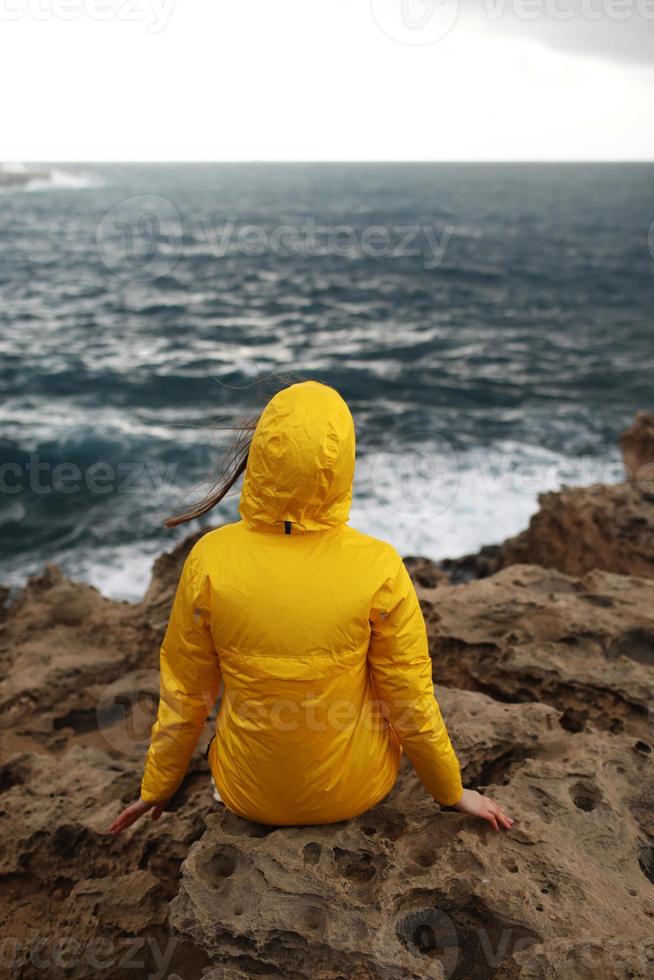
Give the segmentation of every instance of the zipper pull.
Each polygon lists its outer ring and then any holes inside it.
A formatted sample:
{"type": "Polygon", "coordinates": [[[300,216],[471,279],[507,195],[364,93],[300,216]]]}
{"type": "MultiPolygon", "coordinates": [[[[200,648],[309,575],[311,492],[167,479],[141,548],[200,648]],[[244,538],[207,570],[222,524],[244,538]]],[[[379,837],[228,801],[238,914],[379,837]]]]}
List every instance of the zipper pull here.
{"type": "Polygon", "coordinates": [[[289,521],[284,521],[285,530],[285,534],[291,534],[291,522],[289,521]]]}

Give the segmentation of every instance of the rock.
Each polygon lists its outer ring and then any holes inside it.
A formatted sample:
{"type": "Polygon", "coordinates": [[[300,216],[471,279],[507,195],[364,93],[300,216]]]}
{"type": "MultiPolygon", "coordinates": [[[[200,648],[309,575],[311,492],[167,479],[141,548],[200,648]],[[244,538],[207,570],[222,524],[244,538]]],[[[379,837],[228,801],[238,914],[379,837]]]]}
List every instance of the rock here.
{"type": "MultiPolygon", "coordinates": [[[[146,819],[117,840],[101,834],[125,804],[137,798],[144,757],[158,695],[158,651],[176,583],[171,576],[153,579],[150,592],[156,594],[165,614],[145,603],[112,602],[88,585],[68,581],[56,566],[50,565],[31,580],[5,612],[0,629],[0,726],[3,735],[0,767],[0,901],[0,977],[86,980],[102,971],[124,980],[137,976],[166,976],[176,967],[186,977],[199,975],[208,962],[205,953],[170,937],[167,906],[177,890],[179,867],[190,843],[202,834],[205,813],[212,806],[207,765],[200,751],[168,812],[155,824],[146,819]]],[[[172,564],[164,559],[159,568],[172,564]]]]}
{"type": "Polygon", "coordinates": [[[651,737],[651,714],[654,707],[654,582],[596,571],[576,579],[556,571],[530,566],[512,566],[489,578],[464,585],[443,587],[432,597],[418,587],[429,634],[436,683],[482,691],[504,701],[545,701],[563,712],[563,725],[570,731],[581,730],[588,723],[610,732],[628,731],[639,737],[651,737]]]}
{"type": "Polygon", "coordinates": [[[634,422],[619,438],[628,482],[611,485],[599,484],[583,487],[567,487],[538,495],[539,509],[531,519],[527,529],[501,544],[484,546],[477,553],[431,563],[426,559],[412,558],[415,580],[425,586],[428,577],[444,572],[452,585],[490,576],[502,568],[517,564],[535,564],[579,576],[596,569],[654,579],[654,414],[637,412],[634,422]]]}
{"type": "Polygon", "coordinates": [[[184,539],[169,552],[165,552],[156,559],[153,568],[151,582],[142,601],[141,606],[147,610],[150,618],[157,626],[161,630],[165,629],[170,609],[185,559],[193,546],[199,538],[214,528],[206,528],[184,539]]]}
{"type": "Polygon", "coordinates": [[[68,727],[81,734],[96,729],[97,690],[130,671],[147,664],[156,669],[159,637],[139,607],[109,600],[91,586],[67,581],[57,567],[49,566],[44,573],[31,579],[5,614],[0,639],[0,727],[50,742],[55,732],[68,727]]]}
{"type": "Polygon", "coordinates": [[[421,557],[409,556],[404,558],[404,563],[413,580],[425,589],[433,589],[443,584],[449,584],[449,576],[437,564],[429,559],[421,557]]]}
{"type": "Polygon", "coordinates": [[[0,586],[0,622],[1,624],[6,615],[8,602],[11,590],[7,587],[0,586]]]}
{"type": "Polygon", "coordinates": [[[502,565],[502,549],[500,545],[483,546],[478,553],[467,555],[454,559],[443,559],[437,565],[446,575],[451,584],[460,584],[480,578],[484,578],[495,573],[502,565]]]}
{"type": "MultiPolygon", "coordinates": [[[[466,778],[478,772],[481,759],[498,768],[491,778],[493,795],[517,817],[513,830],[502,836],[456,812],[439,812],[406,764],[393,792],[378,806],[354,820],[325,827],[271,828],[245,822],[225,810],[209,817],[205,834],[191,849],[184,865],[179,895],[172,904],[171,925],[182,938],[206,950],[217,970],[212,976],[270,975],[290,977],[475,978],[528,976],[553,957],[548,943],[555,938],[570,948],[589,935],[602,942],[618,937],[631,962],[650,940],[654,900],[650,881],[639,863],[645,843],[635,799],[652,774],[652,759],[632,752],[632,738],[589,733],[570,736],[557,729],[557,713],[543,705],[500,705],[480,693],[448,692],[442,705],[461,753],[466,778]],[[511,747],[513,761],[505,762],[506,744],[511,747]]],[[[542,975],[571,976],[563,972],[542,975]]]]}
{"type": "MultiPolygon", "coordinates": [[[[103,729],[111,744],[117,738],[124,750],[124,731],[107,732],[113,722],[124,730],[134,710],[151,715],[156,712],[158,693],[158,654],[183,561],[200,534],[195,534],[156,560],[149,589],[140,604],[108,600],[90,585],[67,580],[57,566],[48,564],[42,573],[31,578],[12,604],[4,610],[0,635],[0,727],[49,744],[59,731],[64,733],[59,744],[65,744],[67,732],[85,736],[103,729]]],[[[143,723],[140,742],[146,747],[150,724],[143,723]]]]}
{"type": "Polygon", "coordinates": [[[0,169],[0,187],[6,188],[21,187],[35,180],[46,180],[50,179],[50,171],[34,170],[16,170],[0,169]]]}
{"type": "Polygon", "coordinates": [[[641,411],[636,414],[634,422],[620,437],[619,441],[627,478],[635,483],[643,490],[654,492],[654,415],[641,411]]]}
{"type": "Polygon", "coordinates": [[[157,824],[144,819],[128,834],[115,839],[101,834],[123,806],[138,794],[138,774],[128,760],[120,762],[93,748],[76,746],[59,757],[24,752],[13,756],[0,767],[0,872],[3,884],[0,919],[3,940],[0,967],[9,966],[8,976],[86,979],[95,974],[99,959],[117,977],[154,975],[162,958],[168,954],[170,967],[192,964],[198,972],[208,961],[203,952],[176,940],[172,945],[168,925],[168,903],[177,891],[180,864],[190,843],[200,835],[204,816],[211,805],[206,773],[191,773],[181,790],[175,811],[163,815],[157,824]],[[142,960],[144,973],[133,972],[138,960],[142,960]]]}
{"type": "MultiPolygon", "coordinates": [[[[100,833],[137,792],[158,690],[157,655],[182,564],[195,536],[156,562],[151,586],[142,603],[111,602],[89,586],[69,582],[54,565],[35,577],[5,610],[0,627],[0,884],[1,972],[19,980],[83,980],[99,973],[97,959],[119,980],[141,975],[229,980],[258,976],[323,979],[433,977],[463,980],[525,980],[644,977],[651,974],[654,861],[654,583],[649,576],[596,570],[576,575],[534,565],[512,564],[490,575],[497,553],[486,555],[486,577],[453,586],[434,563],[414,558],[408,561],[425,614],[439,699],[470,785],[485,787],[518,818],[509,834],[498,835],[453,810],[438,811],[405,761],[394,792],[371,811],[350,822],[325,827],[277,829],[245,822],[211,800],[207,765],[200,746],[181,789],[157,824],[145,818],[116,840],[100,833]]],[[[624,513],[643,514],[647,501],[626,483],[598,495],[610,526],[578,550],[625,558],[626,567],[635,567],[638,546],[646,559],[648,536],[621,541],[618,497],[625,493],[624,513]]],[[[557,543],[596,524],[590,516],[565,524],[557,543]]],[[[447,573],[464,579],[476,571],[472,565],[447,573]]]]}
{"type": "Polygon", "coordinates": [[[162,926],[166,924],[167,910],[163,890],[158,878],[149,871],[138,869],[127,874],[114,877],[89,878],[75,884],[70,893],[69,899],[80,918],[100,917],[105,927],[115,928],[126,934],[137,935],[152,926],[162,926]]]}
{"type": "Polygon", "coordinates": [[[591,980],[625,980],[650,980],[654,972],[654,942],[645,941],[634,944],[619,939],[605,940],[598,936],[592,935],[578,941],[553,940],[518,954],[515,958],[519,965],[519,972],[511,975],[521,980],[591,980]]]}
{"type": "Polygon", "coordinates": [[[502,553],[500,544],[491,546],[483,546],[478,553],[470,554],[454,559],[446,558],[436,562],[426,558],[413,556],[404,558],[404,562],[415,583],[423,588],[433,588],[445,584],[460,584],[494,574],[502,565],[502,553]]]}
{"type": "Polygon", "coordinates": [[[548,568],[555,568],[570,575],[583,575],[593,569],[600,569],[626,575],[654,578],[654,495],[645,494],[635,484],[621,483],[614,485],[596,485],[588,487],[569,487],[539,496],[540,509],[532,518],[527,529],[515,537],[507,540],[500,548],[498,568],[520,563],[536,564],[548,568]]]}

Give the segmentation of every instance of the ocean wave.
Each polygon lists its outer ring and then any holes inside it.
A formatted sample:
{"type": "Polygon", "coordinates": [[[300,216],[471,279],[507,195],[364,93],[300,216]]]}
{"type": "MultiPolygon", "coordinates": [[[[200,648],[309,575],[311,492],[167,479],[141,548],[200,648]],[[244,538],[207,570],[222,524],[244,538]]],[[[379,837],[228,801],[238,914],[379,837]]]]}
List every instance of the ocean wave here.
{"type": "Polygon", "coordinates": [[[20,163],[0,164],[0,193],[32,192],[56,190],[74,190],[93,189],[101,187],[105,184],[98,175],[90,172],[65,170],[59,167],[33,166],[20,163]]]}
{"type": "MultiPolygon", "coordinates": [[[[602,482],[616,475],[603,470],[597,458],[584,459],[511,440],[455,451],[446,439],[434,439],[363,453],[358,460],[350,523],[362,532],[390,541],[403,555],[419,554],[435,560],[476,552],[482,545],[496,544],[524,529],[538,507],[538,493],[568,485],[602,482]]],[[[161,482],[153,472],[143,473],[125,489],[114,483],[110,496],[85,494],[71,496],[51,495],[47,500],[23,495],[12,501],[3,516],[13,527],[4,527],[8,551],[16,554],[3,575],[3,583],[14,586],[43,565],[45,553],[71,577],[89,582],[111,598],[138,601],[147,587],[153,558],[201,526],[195,521],[171,534],[162,528],[163,517],[203,495],[212,453],[197,446],[183,454],[179,444],[174,458],[183,457],[183,465],[174,471],[172,480],[161,482]],[[34,534],[32,548],[25,554],[24,544],[18,549],[21,527],[30,519],[34,534]],[[131,528],[135,513],[140,523],[136,536],[131,528]],[[27,504],[30,515],[18,512],[27,504]],[[67,529],[75,528],[72,537],[67,537],[67,529]]],[[[206,527],[238,519],[239,487],[201,523],[206,527]]],[[[150,460],[164,477],[173,457],[168,446],[159,448],[159,456],[150,460]]],[[[75,459],[91,455],[96,446],[77,445],[75,459]]],[[[617,467],[617,460],[606,458],[605,462],[617,467]]]]}
{"type": "MultiPolygon", "coordinates": [[[[114,595],[139,597],[148,581],[148,558],[180,539],[161,528],[163,519],[212,475],[233,434],[218,427],[260,409],[277,385],[267,377],[279,371],[280,382],[313,377],[335,386],[350,403],[357,427],[358,462],[352,525],[393,542],[401,553],[453,558],[520,531],[536,508],[538,492],[573,483],[611,482],[622,477],[616,437],[637,410],[649,403],[647,368],[651,360],[649,293],[653,259],[643,242],[643,215],[652,211],[652,168],[594,167],[592,181],[570,167],[521,170],[528,189],[502,168],[240,168],[49,163],[0,166],[7,214],[0,236],[0,262],[6,329],[0,352],[0,459],[12,492],[0,495],[0,581],[13,582],[50,559],[114,595]],[[379,255],[354,264],[338,250],[318,260],[300,254],[222,255],[214,250],[203,219],[232,215],[270,231],[288,218],[310,216],[322,227],[449,224],[455,228],[439,269],[428,268],[423,255],[379,255]],[[176,264],[142,282],[114,275],[94,246],[98,218],[118,202],[154,194],[172,203],[183,218],[184,238],[176,264]]],[[[234,519],[236,500],[212,513],[210,523],[234,519]]]]}
{"type": "Polygon", "coordinates": [[[361,531],[389,541],[404,555],[421,555],[435,560],[460,557],[485,545],[498,543],[522,531],[538,508],[538,493],[560,489],[564,485],[582,485],[619,479],[619,464],[617,452],[602,459],[552,452],[542,447],[507,441],[457,452],[445,440],[406,447],[406,452],[397,453],[394,449],[366,454],[358,463],[350,522],[361,531]]]}

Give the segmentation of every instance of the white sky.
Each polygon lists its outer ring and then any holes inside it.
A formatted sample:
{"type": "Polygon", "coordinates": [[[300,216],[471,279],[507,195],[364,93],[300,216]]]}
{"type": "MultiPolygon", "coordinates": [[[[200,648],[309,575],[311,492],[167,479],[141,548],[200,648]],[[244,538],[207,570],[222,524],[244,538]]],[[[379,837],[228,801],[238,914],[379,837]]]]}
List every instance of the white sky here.
{"type": "MultiPolygon", "coordinates": [[[[568,31],[567,24],[541,21],[534,27],[520,18],[505,29],[481,9],[484,2],[496,10],[498,0],[478,0],[478,13],[463,12],[447,36],[426,44],[439,22],[428,17],[423,31],[415,18],[430,12],[422,0],[0,0],[0,160],[270,160],[654,159],[654,67],[643,60],[614,57],[605,45],[577,47],[573,30],[557,45],[555,33],[568,31]],[[414,27],[402,22],[402,2],[413,3],[414,27]]],[[[573,25],[586,39],[593,24],[579,15],[573,25]]],[[[436,16],[449,17],[455,0],[443,0],[436,16]]],[[[635,37],[640,33],[633,9],[629,27],[635,37]]],[[[601,25],[610,41],[614,23],[605,19],[601,25]]]]}

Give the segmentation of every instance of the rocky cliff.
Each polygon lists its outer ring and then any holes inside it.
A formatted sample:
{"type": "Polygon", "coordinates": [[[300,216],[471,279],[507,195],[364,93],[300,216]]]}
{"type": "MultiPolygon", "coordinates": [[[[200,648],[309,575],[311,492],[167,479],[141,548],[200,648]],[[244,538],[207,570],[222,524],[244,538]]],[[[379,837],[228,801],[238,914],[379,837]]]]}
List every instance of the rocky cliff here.
{"type": "Polygon", "coordinates": [[[619,486],[549,493],[527,532],[483,557],[485,577],[460,584],[424,558],[408,561],[421,599],[429,633],[436,689],[469,785],[487,787],[517,819],[510,833],[498,834],[454,811],[439,811],[405,763],[394,791],[375,809],[348,823],[312,828],[269,828],[239,819],[211,799],[206,762],[200,749],[181,789],[158,824],[145,819],[116,840],[101,833],[124,804],[135,798],[157,695],[157,655],[179,571],[191,541],[158,560],[147,595],[139,605],[112,602],[90,587],[68,581],[52,566],[32,580],[0,618],[0,926],[0,976],[27,978],[149,977],[192,978],[435,978],[516,980],[646,978],[654,976],[654,501],[630,480],[619,486]]]}
{"type": "Polygon", "coordinates": [[[654,493],[646,492],[636,484],[627,482],[608,486],[600,484],[588,487],[575,487],[540,495],[539,500],[540,507],[526,530],[497,549],[495,568],[526,562],[560,570],[572,575],[581,575],[595,568],[627,575],[654,578],[654,493]]]}

